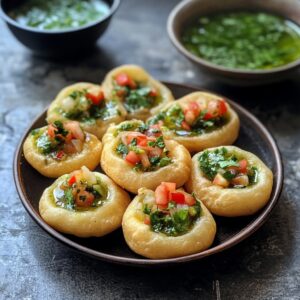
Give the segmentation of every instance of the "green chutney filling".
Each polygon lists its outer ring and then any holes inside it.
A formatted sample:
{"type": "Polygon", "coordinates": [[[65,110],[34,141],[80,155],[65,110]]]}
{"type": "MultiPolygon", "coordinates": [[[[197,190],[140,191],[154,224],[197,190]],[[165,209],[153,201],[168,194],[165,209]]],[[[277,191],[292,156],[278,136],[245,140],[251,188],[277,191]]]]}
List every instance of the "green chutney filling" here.
{"type": "Polygon", "coordinates": [[[47,1],[41,0],[27,0],[9,12],[10,17],[17,21],[19,24],[43,30],[56,30],[71,29],[81,27],[96,21],[109,14],[110,8],[106,2],[99,0],[51,0],[47,1]]]}
{"type": "MultiPolygon", "coordinates": [[[[169,156],[170,152],[166,147],[164,139],[162,135],[156,136],[151,135],[147,135],[148,131],[144,129],[143,133],[137,132],[126,132],[121,135],[120,140],[115,150],[118,156],[122,157],[128,164],[132,166],[135,171],[142,172],[148,172],[155,171],[172,163],[173,161],[171,157],[169,156]]],[[[141,126],[137,128],[141,130],[141,126]]],[[[160,130],[158,134],[161,134],[160,130]]]]}
{"type": "Polygon", "coordinates": [[[64,179],[53,191],[53,198],[57,206],[69,210],[74,210],[83,211],[88,209],[95,208],[102,206],[107,200],[108,196],[108,188],[100,179],[96,177],[96,181],[92,184],[83,178],[76,180],[72,174],[64,179]]]}
{"type": "Polygon", "coordinates": [[[199,156],[198,161],[200,170],[205,174],[206,178],[213,182],[213,184],[226,188],[245,188],[252,185],[256,184],[258,181],[258,170],[255,166],[251,166],[248,160],[245,159],[238,156],[234,153],[229,152],[225,147],[221,147],[223,148],[218,148],[212,151],[206,150],[199,156]]]}
{"type": "Polygon", "coordinates": [[[119,73],[113,81],[113,95],[118,98],[122,101],[125,108],[128,112],[132,113],[136,111],[146,109],[150,109],[158,105],[162,102],[162,97],[157,90],[153,87],[147,86],[143,82],[139,82],[134,80],[128,75],[124,73],[119,73]]]}
{"type": "MultiPolygon", "coordinates": [[[[219,108],[213,113],[209,112],[209,107],[205,109],[198,108],[193,110],[188,108],[184,110],[179,104],[175,104],[164,110],[153,117],[147,123],[151,125],[156,124],[160,124],[161,129],[164,130],[171,131],[178,136],[190,137],[191,136],[196,136],[211,132],[223,126],[228,122],[229,118],[227,112],[227,108],[222,101],[222,112],[219,108]]],[[[193,106],[197,106],[197,102],[193,102],[193,106]]]]}
{"type": "Polygon", "coordinates": [[[118,109],[118,105],[117,101],[113,100],[109,101],[105,101],[103,93],[96,95],[90,94],[86,88],[82,90],[76,90],[72,92],[69,96],[62,100],[62,104],[58,109],[57,107],[57,112],[63,116],[63,117],[85,123],[95,123],[98,118],[104,121],[116,116],[120,115],[120,111],[118,109]]]}
{"type": "Polygon", "coordinates": [[[153,203],[143,203],[142,210],[145,215],[145,223],[149,225],[152,231],[159,233],[162,233],[168,236],[179,236],[188,233],[193,227],[196,221],[200,218],[201,214],[201,206],[200,202],[193,196],[195,200],[194,204],[190,206],[185,204],[179,204],[174,201],[170,201],[166,207],[161,207],[153,203]]]}
{"type": "Polygon", "coordinates": [[[58,160],[64,160],[68,156],[82,151],[84,145],[85,137],[84,133],[77,122],[73,122],[72,124],[65,124],[58,120],[48,125],[45,129],[43,128],[35,129],[30,132],[33,138],[34,145],[38,152],[53,159],[58,160]]]}
{"type": "Polygon", "coordinates": [[[189,52],[197,56],[217,65],[236,69],[259,70],[265,70],[279,67],[292,62],[300,58],[300,28],[298,24],[279,16],[263,12],[230,12],[200,17],[185,28],[181,37],[183,44],[189,52]]]}

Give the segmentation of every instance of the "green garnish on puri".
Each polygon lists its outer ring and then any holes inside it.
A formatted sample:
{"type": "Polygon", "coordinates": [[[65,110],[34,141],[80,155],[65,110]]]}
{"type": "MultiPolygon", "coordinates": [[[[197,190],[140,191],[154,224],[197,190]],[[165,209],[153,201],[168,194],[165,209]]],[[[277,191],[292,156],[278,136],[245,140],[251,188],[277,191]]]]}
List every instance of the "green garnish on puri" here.
{"type": "Polygon", "coordinates": [[[193,206],[188,206],[181,208],[177,207],[177,203],[173,201],[169,203],[167,208],[163,210],[158,209],[156,210],[152,210],[146,205],[144,205],[143,212],[150,217],[150,224],[151,228],[154,232],[166,234],[168,236],[177,236],[182,235],[188,232],[192,227],[201,214],[201,207],[200,203],[197,199],[193,206]]]}
{"type": "Polygon", "coordinates": [[[229,153],[225,147],[210,151],[206,150],[198,157],[199,167],[206,177],[216,185],[223,187],[243,188],[257,183],[258,179],[258,171],[256,167],[250,165],[246,159],[239,159],[234,153],[229,153]]]}

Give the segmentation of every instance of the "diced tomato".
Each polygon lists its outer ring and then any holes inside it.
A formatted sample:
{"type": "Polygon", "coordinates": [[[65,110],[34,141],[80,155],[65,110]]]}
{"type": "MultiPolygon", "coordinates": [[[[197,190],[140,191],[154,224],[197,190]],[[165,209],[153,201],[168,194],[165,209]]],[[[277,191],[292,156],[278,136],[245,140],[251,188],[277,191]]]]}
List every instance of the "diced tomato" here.
{"type": "Polygon", "coordinates": [[[224,115],[227,111],[227,107],[225,101],[223,100],[210,100],[208,104],[207,111],[208,112],[204,115],[204,119],[206,120],[210,120],[209,119],[224,115]]]}
{"type": "Polygon", "coordinates": [[[195,102],[189,102],[188,107],[188,109],[194,113],[196,115],[198,115],[200,111],[200,109],[199,105],[195,102]]]}
{"type": "Polygon", "coordinates": [[[149,94],[149,96],[153,97],[157,97],[158,95],[158,93],[156,89],[154,88],[152,88],[149,94]]]}
{"type": "Polygon", "coordinates": [[[194,197],[193,196],[189,194],[185,194],[184,197],[185,195],[185,203],[190,206],[191,206],[195,205],[196,201],[194,197]]]}
{"type": "Polygon", "coordinates": [[[103,99],[104,101],[104,93],[102,91],[98,91],[100,92],[96,95],[92,93],[86,93],[86,97],[92,101],[94,105],[98,105],[100,104],[103,99]]]}
{"type": "Polygon", "coordinates": [[[144,222],[144,224],[149,225],[151,224],[150,216],[149,215],[145,215],[144,222]]]}
{"type": "Polygon", "coordinates": [[[156,156],[160,157],[163,151],[164,150],[158,147],[154,147],[154,148],[149,149],[149,156],[152,157],[156,157],[156,156]]]}
{"type": "Polygon", "coordinates": [[[204,116],[203,119],[205,120],[209,120],[215,117],[210,113],[207,112],[204,116]]]}
{"type": "Polygon", "coordinates": [[[179,192],[174,192],[176,193],[171,193],[171,196],[170,197],[172,201],[174,201],[179,204],[184,204],[185,202],[185,196],[184,194],[179,192]]]}
{"type": "Polygon", "coordinates": [[[71,132],[67,132],[69,133],[64,137],[66,143],[67,141],[67,143],[70,142],[73,138],[73,134],[71,132]]]}
{"type": "Polygon", "coordinates": [[[76,205],[80,207],[88,207],[92,205],[95,198],[93,194],[86,191],[80,191],[76,196],[75,202],[76,200],[76,205]]]}
{"type": "Polygon", "coordinates": [[[118,85],[121,86],[128,86],[133,89],[136,88],[136,83],[125,73],[121,73],[117,75],[115,79],[118,85]]]}
{"type": "Polygon", "coordinates": [[[65,152],[61,150],[62,151],[58,151],[57,155],[56,153],[56,158],[58,159],[62,159],[65,153],[65,152]]]}
{"type": "Polygon", "coordinates": [[[191,110],[187,110],[184,114],[185,116],[185,120],[188,125],[192,125],[196,118],[196,117],[195,113],[191,110]]]}
{"type": "Polygon", "coordinates": [[[140,146],[147,146],[148,139],[146,135],[139,135],[137,138],[137,144],[140,146]]]}
{"type": "Polygon", "coordinates": [[[48,128],[47,132],[50,137],[53,138],[55,137],[55,131],[57,131],[56,127],[54,125],[50,124],[48,127],[48,128]]]}
{"type": "Polygon", "coordinates": [[[125,136],[125,140],[127,145],[131,143],[136,137],[136,135],[134,134],[128,134],[125,136]]]}
{"type": "Polygon", "coordinates": [[[191,130],[191,129],[187,122],[183,121],[182,121],[181,125],[183,129],[188,131],[191,130]]]}
{"type": "Polygon", "coordinates": [[[125,140],[127,145],[131,143],[134,139],[137,139],[137,144],[140,145],[140,143],[144,144],[146,147],[147,143],[147,136],[143,134],[136,132],[132,132],[134,133],[130,133],[126,134],[126,136],[125,140]]]}
{"type": "Polygon", "coordinates": [[[143,147],[147,147],[148,149],[148,140],[146,139],[141,139],[139,140],[138,138],[138,146],[143,147]]]}
{"type": "Polygon", "coordinates": [[[208,113],[209,113],[215,117],[219,115],[219,111],[220,101],[218,100],[210,100],[208,104],[207,111],[208,109],[208,113]]]}
{"type": "Polygon", "coordinates": [[[74,176],[75,176],[77,182],[79,182],[82,178],[83,177],[82,174],[82,170],[76,170],[74,171],[69,175],[74,176]]]}
{"type": "Polygon", "coordinates": [[[165,206],[168,204],[169,198],[169,190],[167,186],[162,184],[158,186],[155,191],[155,198],[156,204],[160,205],[165,206]]]}
{"type": "Polygon", "coordinates": [[[143,153],[139,155],[141,160],[141,162],[144,168],[147,168],[151,165],[148,157],[146,153],[143,153]]]}
{"type": "Polygon", "coordinates": [[[140,162],[141,160],[140,156],[133,151],[128,151],[130,152],[126,155],[125,160],[129,163],[134,165],[140,162]]]}
{"type": "Polygon", "coordinates": [[[167,187],[170,193],[171,193],[175,192],[176,188],[176,183],[168,182],[162,182],[161,185],[163,185],[167,187]]]}
{"type": "Polygon", "coordinates": [[[129,84],[130,80],[129,76],[125,73],[121,73],[117,75],[115,79],[118,85],[123,86],[127,86],[129,84]]]}
{"type": "Polygon", "coordinates": [[[220,102],[219,105],[219,114],[220,116],[224,115],[227,111],[227,108],[226,103],[223,99],[218,102],[220,102]]]}
{"type": "Polygon", "coordinates": [[[247,164],[248,164],[246,159],[242,159],[244,160],[239,161],[239,171],[242,173],[247,173],[247,164]]]}
{"type": "Polygon", "coordinates": [[[76,176],[74,175],[72,176],[71,176],[68,182],[69,186],[72,186],[76,181],[76,176]]]}

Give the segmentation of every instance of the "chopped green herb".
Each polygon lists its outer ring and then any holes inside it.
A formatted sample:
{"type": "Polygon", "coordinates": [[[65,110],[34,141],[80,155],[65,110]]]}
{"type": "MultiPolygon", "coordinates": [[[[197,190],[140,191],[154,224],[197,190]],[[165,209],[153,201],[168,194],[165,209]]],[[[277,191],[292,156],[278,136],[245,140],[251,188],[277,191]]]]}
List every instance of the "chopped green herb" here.
{"type": "Polygon", "coordinates": [[[151,211],[151,207],[150,209],[146,203],[143,208],[143,212],[148,215],[150,215],[151,211]]]}
{"type": "Polygon", "coordinates": [[[116,152],[122,155],[127,155],[129,151],[127,146],[122,143],[120,143],[117,147],[116,151],[118,151],[116,152]]]}
{"type": "Polygon", "coordinates": [[[223,169],[227,167],[234,166],[239,166],[237,159],[237,158],[232,155],[228,156],[226,148],[222,147],[224,148],[218,149],[214,151],[209,151],[207,150],[202,153],[199,157],[199,162],[200,168],[210,180],[213,180],[219,169],[223,169]]]}
{"type": "Polygon", "coordinates": [[[65,196],[64,194],[66,208],[71,210],[74,209],[75,204],[75,200],[73,195],[72,193],[72,189],[70,188],[65,191],[65,196]]]}
{"type": "Polygon", "coordinates": [[[201,214],[201,209],[200,202],[196,201],[196,205],[185,208],[178,209],[176,202],[169,202],[167,210],[161,211],[163,210],[150,211],[150,217],[151,229],[155,232],[160,232],[165,234],[169,236],[176,236],[184,234],[188,232],[194,224],[201,214]]]}
{"type": "Polygon", "coordinates": [[[168,157],[163,157],[160,159],[159,166],[159,167],[163,167],[168,165],[172,163],[172,159],[168,157]]]}
{"type": "Polygon", "coordinates": [[[40,134],[40,129],[38,128],[39,129],[34,129],[31,131],[31,135],[35,136],[39,134],[40,134]]]}

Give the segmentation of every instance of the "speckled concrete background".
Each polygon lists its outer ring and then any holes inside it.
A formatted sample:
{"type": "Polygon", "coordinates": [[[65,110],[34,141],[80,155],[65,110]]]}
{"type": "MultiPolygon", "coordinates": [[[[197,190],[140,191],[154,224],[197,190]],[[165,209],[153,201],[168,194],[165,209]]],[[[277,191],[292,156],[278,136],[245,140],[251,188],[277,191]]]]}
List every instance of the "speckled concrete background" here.
{"type": "Polygon", "coordinates": [[[150,1],[124,0],[109,29],[99,42],[97,50],[91,55],[76,61],[61,62],[49,61],[33,56],[13,39],[4,24],[0,22],[0,186],[2,196],[0,202],[0,299],[198,299],[300,299],[300,223],[299,219],[300,199],[299,187],[300,173],[300,88],[299,74],[292,81],[261,88],[241,88],[227,87],[211,80],[197,70],[170,45],[165,29],[166,17],[177,1],[150,1]],[[284,189],[278,205],[265,225],[248,240],[228,251],[200,262],[181,267],[158,270],[130,268],[103,263],[73,252],[51,238],[32,221],[21,204],[13,184],[12,163],[15,148],[22,134],[33,118],[45,108],[60,89],[79,80],[101,82],[106,71],[122,63],[135,63],[143,66],[159,79],[196,84],[211,89],[237,101],[249,109],[269,128],[276,138],[283,155],[286,176],[284,189]]]}

